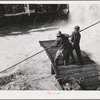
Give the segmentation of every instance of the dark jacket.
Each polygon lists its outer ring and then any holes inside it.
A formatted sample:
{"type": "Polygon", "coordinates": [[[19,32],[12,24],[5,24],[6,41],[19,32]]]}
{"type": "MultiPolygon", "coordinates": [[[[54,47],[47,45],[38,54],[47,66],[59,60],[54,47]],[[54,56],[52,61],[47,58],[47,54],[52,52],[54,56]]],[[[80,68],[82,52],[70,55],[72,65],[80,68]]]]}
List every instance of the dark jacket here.
{"type": "Polygon", "coordinates": [[[75,43],[79,44],[80,42],[81,35],[80,34],[78,31],[73,31],[71,37],[71,42],[74,43],[75,43]]]}
{"type": "Polygon", "coordinates": [[[61,36],[57,37],[57,38],[53,45],[54,47],[58,47],[60,49],[68,49],[69,45],[69,42],[68,37],[66,37],[63,33],[61,36]]]}

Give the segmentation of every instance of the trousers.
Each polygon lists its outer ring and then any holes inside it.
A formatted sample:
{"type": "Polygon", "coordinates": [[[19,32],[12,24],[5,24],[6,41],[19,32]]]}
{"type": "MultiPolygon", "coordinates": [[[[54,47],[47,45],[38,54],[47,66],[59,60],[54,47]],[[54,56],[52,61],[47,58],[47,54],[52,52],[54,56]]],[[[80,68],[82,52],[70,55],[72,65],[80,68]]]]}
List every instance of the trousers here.
{"type": "Polygon", "coordinates": [[[63,57],[64,65],[67,65],[69,59],[69,55],[70,51],[69,49],[58,49],[58,51],[56,53],[54,61],[56,65],[58,64],[58,60],[61,55],[63,57]]]}
{"type": "Polygon", "coordinates": [[[74,43],[72,44],[74,49],[75,49],[78,59],[81,65],[82,64],[83,66],[83,62],[81,52],[80,48],[79,43],[74,43]]]}

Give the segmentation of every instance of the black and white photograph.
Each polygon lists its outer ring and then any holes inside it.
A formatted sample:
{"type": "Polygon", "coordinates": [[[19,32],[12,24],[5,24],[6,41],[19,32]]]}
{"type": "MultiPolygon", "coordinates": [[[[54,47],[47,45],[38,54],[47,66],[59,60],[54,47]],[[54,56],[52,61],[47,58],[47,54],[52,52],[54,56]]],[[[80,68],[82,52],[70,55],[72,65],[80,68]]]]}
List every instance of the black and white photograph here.
{"type": "Polygon", "coordinates": [[[59,96],[61,93],[61,91],[99,91],[100,89],[100,46],[100,6],[100,2],[92,3],[79,3],[61,2],[57,1],[54,3],[37,2],[27,3],[29,2],[15,3],[4,3],[0,1],[0,90],[6,91],[10,91],[15,90],[20,91],[48,91],[47,94],[50,95],[54,95],[59,96]]]}

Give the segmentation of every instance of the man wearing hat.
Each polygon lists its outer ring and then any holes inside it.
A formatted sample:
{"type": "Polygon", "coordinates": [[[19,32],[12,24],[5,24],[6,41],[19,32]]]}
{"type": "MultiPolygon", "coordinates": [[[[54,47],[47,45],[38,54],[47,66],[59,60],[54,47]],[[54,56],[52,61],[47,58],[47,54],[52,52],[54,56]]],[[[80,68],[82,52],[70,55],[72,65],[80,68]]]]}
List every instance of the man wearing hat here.
{"type": "Polygon", "coordinates": [[[84,64],[82,58],[80,47],[80,43],[81,35],[79,31],[80,31],[80,27],[79,26],[75,26],[74,29],[73,33],[72,31],[71,39],[72,45],[75,50],[77,54],[78,59],[81,65],[83,65],[84,64]]]}
{"type": "Polygon", "coordinates": [[[66,37],[64,33],[63,35],[60,30],[56,35],[57,39],[56,40],[52,45],[51,47],[58,47],[58,50],[55,57],[54,61],[57,66],[58,62],[59,56],[62,56],[63,57],[64,65],[67,65],[69,59],[70,51],[70,47],[68,37],[69,39],[69,35],[66,34],[66,37]]]}

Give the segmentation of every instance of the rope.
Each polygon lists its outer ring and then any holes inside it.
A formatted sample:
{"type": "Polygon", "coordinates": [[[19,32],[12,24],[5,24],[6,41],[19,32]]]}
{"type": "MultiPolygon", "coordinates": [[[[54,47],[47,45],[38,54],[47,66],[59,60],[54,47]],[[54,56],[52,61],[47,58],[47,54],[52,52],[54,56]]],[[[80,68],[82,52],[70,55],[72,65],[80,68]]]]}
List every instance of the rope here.
{"type": "Polygon", "coordinates": [[[34,26],[35,28],[35,23],[37,18],[39,17],[40,13],[38,13],[38,14],[34,20],[34,26]]]}
{"type": "Polygon", "coordinates": [[[21,14],[15,23],[16,24],[22,16],[21,14]]]}
{"type": "Polygon", "coordinates": [[[44,51],[45,50],[42,50],[37,53],[21,61],[17,63],[6,69],[0,72],[1,73],[7,71],[5,70],[9,70],[9,69],[14,67],[27,60],[35,56],[44,51]]]}
{"type": "MultiPolygon", "coordinates": [[[[6,69],[0,72],[1,73],[11,68],[16,66],[25,61],[41,53],[46,50],[42,50],[33,55],[17,63],[6,69]]],[[[99,23],[100,23],[100,21],[97,22],[79,31],[81,32],[99,23]]],[[[47,48],[45,49],[51,49],[49,48],[51,47],[47,48]]]]}
{"type": "Polygon", "coordinates": [[[95,25],[100,23],[100,21],[97,22],[81,30],[79,31],[81,32],[95,25]]]}

